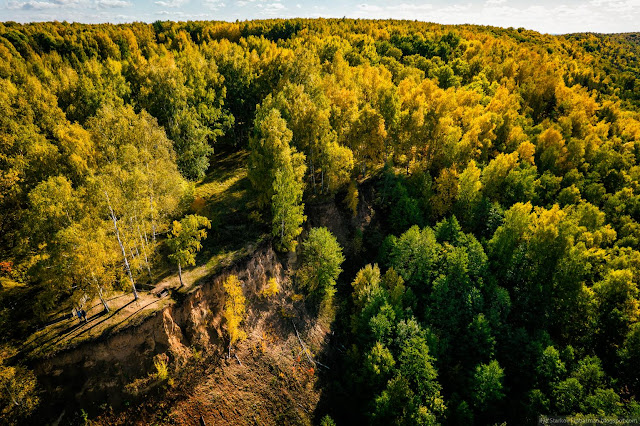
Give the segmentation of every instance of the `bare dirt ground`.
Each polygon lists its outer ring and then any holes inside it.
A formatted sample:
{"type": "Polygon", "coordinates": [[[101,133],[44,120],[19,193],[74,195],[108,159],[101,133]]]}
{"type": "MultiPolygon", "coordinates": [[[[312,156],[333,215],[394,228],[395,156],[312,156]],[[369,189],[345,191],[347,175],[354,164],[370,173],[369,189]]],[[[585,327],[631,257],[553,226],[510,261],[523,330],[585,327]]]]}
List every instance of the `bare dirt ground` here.
{"type": "Polygon", "coordinates": [[[318,352],[328,337],[328,330],[316,323],[305,332],[301,330],[299,340],[295,332],[292,319],[280,315],[266,314],[258,320],[249,337],[234,350],[230,359],[225,350],[207,354],[202,359],[191,364],[147,394],[141,403],[132,403],[131,407],[118,413],[107,413],[91,421],[97,425],[145,425],[150,424],[197,425],[201,418],[208,425],[311,425],[315,416],[315,410],[321,395],[318,374],[323,367],[316,363],[318,352]]]}

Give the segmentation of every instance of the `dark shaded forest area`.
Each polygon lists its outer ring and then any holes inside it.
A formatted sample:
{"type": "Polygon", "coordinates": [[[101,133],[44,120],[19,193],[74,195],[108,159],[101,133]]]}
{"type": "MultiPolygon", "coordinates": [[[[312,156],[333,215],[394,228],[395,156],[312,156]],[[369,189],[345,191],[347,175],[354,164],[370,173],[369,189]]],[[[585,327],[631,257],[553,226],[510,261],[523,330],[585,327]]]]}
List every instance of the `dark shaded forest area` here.
{"type": "MultiPolygon", "coordinates": [[[[37,381],[16,355],[18,345],[62,303],[70,307],[112,292],[137,291],[137,283],[155,280],[152,270],[169,264],[181,269],[194,263],[207,227],[224,229],[225,223],[201,216],[195,186],[209,175],[211,154],[244,152],[252,192],[247,215],[281,253],[296,251],[301,259],[293,275],[307,302],[331,320],[340,345],[324,378],[325,410],[339,424],[480,424],[536,422],[539,415],[640,417],[640,94],[640,38],[639,34],[550,36],[522,29],[442,25],[404,21],[368,21],[342,19],[92,25],[60,23],[0,24],[0,353],[0,420],[16,422],[29,417],[38,404],[37,381]],[[304,231],[306,203],[335,202],[355,218],[344,250],[325,227],[304,231]],[[365,210],[375,213],[372,221],[359,221],[365,210]]],[[[241,335],[233,323],[232,343],[241,335]]]]}

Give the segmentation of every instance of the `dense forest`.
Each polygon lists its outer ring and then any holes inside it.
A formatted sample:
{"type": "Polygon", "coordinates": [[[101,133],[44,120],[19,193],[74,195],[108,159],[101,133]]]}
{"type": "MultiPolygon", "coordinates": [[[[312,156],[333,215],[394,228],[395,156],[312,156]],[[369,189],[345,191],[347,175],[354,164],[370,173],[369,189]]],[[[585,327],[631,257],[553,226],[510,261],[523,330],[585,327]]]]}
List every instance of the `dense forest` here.
{"type": "MultiPolygon", "coordinates": [[[[252,193],[248,215],[281,253],[296,252],[299,258],[293,278],[309,305],[331,320],[340,346],[323,381],[328,400],[323,424],[480,424],[536,422],[539,415],[640,417],[640,80],[640,36],[580,34],[553,37],[522,29],[442,25],[405,21],[369,21],[342,19],[92,25],[62,23],[0,24],[0,300],[1,366],[0,421],[26,420],[38,404],[37,380],[15,354],[21,340],[54,309],[92,299],[114,292],[130,291],[132,298],[158,265],[176,265],[176,271],[194,264],[212,219],[199,215],[195,184],[208,176],[212,153],[245,152],[252,193]],[[308,228],[305,205],[333,201],[355,218],[368,208],[374,219],[350,229],[349,244],[342,248],[327,228],[308,228]]],[[[229,305],[230,341],[243,338],[233,315],[245,308],[229,305]]],[[[229,299],[245,303],[236,283],[229,282],[229,299]]]]}

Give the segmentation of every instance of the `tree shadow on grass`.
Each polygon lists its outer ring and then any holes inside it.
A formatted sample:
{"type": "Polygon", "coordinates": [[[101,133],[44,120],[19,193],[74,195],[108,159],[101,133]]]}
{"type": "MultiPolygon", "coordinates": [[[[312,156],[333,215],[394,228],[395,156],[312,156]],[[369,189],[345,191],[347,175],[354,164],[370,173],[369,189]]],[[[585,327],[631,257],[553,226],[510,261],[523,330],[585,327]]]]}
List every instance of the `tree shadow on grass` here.
{"type": "MultiPolygon", "coordinates": [[[[117,323],[110,326],[102,333],[102,336],[107,336],[120,325],[125,323],[149,306],[154,304],[160,301],[162,299],[158,298],[140,307],[125,318],[117,323]]],[[[92,328],[96,326],[102,322],[106,320],[106,319],[84,331],[80,333],[75,337],[78,337],[87,332],[92,328]]],[[[134,303],[134,301],[130,301],[127,305],[134,303]]]]}
{"type": "Polygon", "coordinates": [[[101,311],[88,318],[86,323],[79,323],[66,330],[63,335],[55,335],[46,341],[39,344],[42,350],[45,351],[53,348],[68,337],[70,342],[75,338],[80,336],[118,314],[121,311],[135,301],[133,300],[130,301],[116,310],[109,313],[110,314],[105,315],[105,311],[101,311]],[[96,319],[103,316],[105,317],[102,320],[92,325],[76,335],[71,337],[72,333],[80,329],[85,325],[89,324],[96,319]],[[56,338],[58,339],[50,343],[50,342],[56,338]]]}
{"type": "MultiPolygon", "coordinates": [[[[60,338],[56,343],[63,340],[67,336],[84,325],[82,322],[77,322],[60,332],[56,332],[51,336],[48,334],[43,334],[31,342],[29,346],[42,347],[58,337],[60,338]]],[[[41,331],[49,327],[53,326],[69,319],[76,319],[69,314],[67,314],[54,319],[36,331],[41,331]]],[[[106,302],[110,302],[128,295],[130,293],[125,293],[106,299],[106,302]]],[[[88,318],[88,322],[96,318],[105,314],[105,311],[101,311],[88,318]]],[[[103,305],[99,302],[89,308],[88,312],[96,308],[103,305]]]]}

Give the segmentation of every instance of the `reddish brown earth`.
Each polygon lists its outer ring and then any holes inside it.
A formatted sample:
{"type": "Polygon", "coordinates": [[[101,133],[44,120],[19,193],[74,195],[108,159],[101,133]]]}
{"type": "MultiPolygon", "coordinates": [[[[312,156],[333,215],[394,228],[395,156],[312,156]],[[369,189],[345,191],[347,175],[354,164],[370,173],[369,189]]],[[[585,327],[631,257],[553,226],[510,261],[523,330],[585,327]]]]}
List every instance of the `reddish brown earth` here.
{"type": "Polygon", "coordinates": [[[51,420],[58,419],[60,424],[74,424],[84,410],[95,424],[177,424],[194,425],[201,415],[207,424],[310,424],[320,397],[316,360],[325,351],[329,328],[307,311],[301,296],[295,294],[288,270],[270,247],[263,247],[247,259],[205,282],[186,295],[183,300],[167,305],[139,323],[109,336],[87,341],[74,348],[62,351],[49,358],[35,361],[34,369],[50,403],[42,409],[42,414],[51,420]],[[246,299],[247,313],[244,325],[248,337],[233,350],[231,359],[227,359],[227,337],[222,313],[225,297],[221,285],[229,274],[236,274],[241,281],[246,299]],[[276,279],[281,291],[268,298],[260,294],[271,277],[276,279]],[[169,372],[168,377],[160,381],[154,361],[166,360],[169,372]],[[294,323],[300,334],[299,339],[294,328],[294,323]],[[303,350],[301,340],[307,349],[303,350]]]}
{"type": "MultiPolygon", "coordinates": [[[[292,332],[285,341],[275,334],[266,333],[262,336],[253,335],[236,350],[239,362],[233,357],[227,360],[224,354],[216,354],[185,369],[172,385],[164,383],[139,407],[133,407],[116,414],[105,414],[94,420],[94,424],[108,425],[159,424],[196,425],[201,416],[207,425],[254,425],[311,424],[320,395],[316,368],[306,358],[292,328],[292,332]]],[[[310,332],[307,344],[327,333],[319,328],[310,332]]]]}

